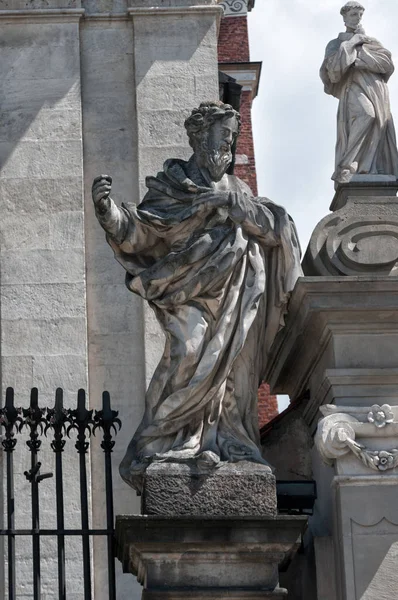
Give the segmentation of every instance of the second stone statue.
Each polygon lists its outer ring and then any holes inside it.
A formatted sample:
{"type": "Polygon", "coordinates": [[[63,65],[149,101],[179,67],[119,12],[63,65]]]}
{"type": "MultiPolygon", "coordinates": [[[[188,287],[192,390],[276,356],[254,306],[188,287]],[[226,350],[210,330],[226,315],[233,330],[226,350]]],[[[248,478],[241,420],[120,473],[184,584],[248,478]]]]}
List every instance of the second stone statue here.
{"type": "Polygon", "coordinates": [[[327,45],[325,56],[320,72],[326,93],[334,96],[339,99],[335,169],[332,179],[338,184],[344,184],[356,179],[371,180],[396,179],[398,175],[398,156],[395,131],[390,108],[389,93],[387,83],[394,70],[391,54],[378,40],[365,34],[361,24],[364,7],[355,0],[351,0],[342,7],[341,12],[347,30],[327,45]]]}
{"type": "Polygon", "coordinates": [[[293,222],[284,209],[264,198],[254,198],[248,186],[235,176],[226,174],[232,159],[232,146],[239,133],[240,116],[231,106],[216,101],[202,103],[184,123],[194,152],[189,161],[174,159],[166,160],[163,171],[145,181],[149,191],[141,203],[117,206],[110,197],[111,177],[101,175],[93,183],[93,196],[97,217],[118,260],[125,268],[127,287],[150,303],[166,336],[164,352],[147,391],[144,417],[129,446],[120,467],[122,477],[141,494],[143,486],[143,476],[150,463],[163,462],[182,463],[206,472],[222,464],[246,461],[267,465],[260,451],[257,415],[257,391],[264,372],[269,349],[284,320],[289,294],[301,272],[298,240],[293,222]]]}

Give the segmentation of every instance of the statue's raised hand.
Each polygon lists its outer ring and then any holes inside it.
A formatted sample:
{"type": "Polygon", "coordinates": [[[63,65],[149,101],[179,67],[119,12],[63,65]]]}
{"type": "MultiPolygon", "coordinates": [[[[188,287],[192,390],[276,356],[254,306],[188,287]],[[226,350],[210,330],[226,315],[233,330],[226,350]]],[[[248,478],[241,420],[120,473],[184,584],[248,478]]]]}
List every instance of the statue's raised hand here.
{"type": "Polygon", "coordinates": [[[94,179],[92,187],[92,196],[96,209],[100,213],[105,212],[108,207],[108,199],[110,194],[112,182],[112,178],[107,175],[101,175],[94,179]]]}

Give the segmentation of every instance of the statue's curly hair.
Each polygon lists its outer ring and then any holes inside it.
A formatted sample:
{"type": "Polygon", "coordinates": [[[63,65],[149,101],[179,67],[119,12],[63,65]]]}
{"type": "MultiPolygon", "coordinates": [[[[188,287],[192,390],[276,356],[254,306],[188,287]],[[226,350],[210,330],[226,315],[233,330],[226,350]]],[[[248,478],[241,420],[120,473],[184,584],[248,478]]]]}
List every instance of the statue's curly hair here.
{"type": "Polygon", "coordinates": [[[240,130],[241,124],[240,114],[230,105],[219,101],[209,101],[205,102],[202,102],[198,108],[193,109],[191,114],[186,120],[184,124],[189,138],[189,142],[192,148],[194,148],[196,143],[201,137],[204,131],[207,131],[214,122],[219,119],[234,117],[236,118],[238,125],[238,135],[240,130]]]}
{"type": "Polygon", "coordinates": [[[348,2],[341,8],[340,13],[343,16],[348,13],[349,10],[358,8],[364,11],[365,11],[365,8],[358,2],[354,0],[351,0],[348,2]]]}

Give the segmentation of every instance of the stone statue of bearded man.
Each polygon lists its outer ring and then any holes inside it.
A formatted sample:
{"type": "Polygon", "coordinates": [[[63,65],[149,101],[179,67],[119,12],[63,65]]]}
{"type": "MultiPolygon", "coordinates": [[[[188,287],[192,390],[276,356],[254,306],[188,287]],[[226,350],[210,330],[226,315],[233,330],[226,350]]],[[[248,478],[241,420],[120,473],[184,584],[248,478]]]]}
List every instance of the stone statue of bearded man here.
{"type": "Polygon", "coordinates": [[[173,159],[166,161],[162,172],[146,180],[148,191],[140,205],[128,204],[117,207],[110,197],[111,179],[103,175],[93,182],[93,196],[97,217],[118,260],[125,268],[127,287],[150,303],[166,336],[164,352],[147,391],[145,413],[120,466],[121,476],[141,493],[145,468],[153,461],[185,462],[210,467],[225,461],[251,461],[266,464],[260,452],[257,416],[257,390],[263,375],[269,348],[283,321],[289,294],[300,274],[299,247],[294,226],[284,209],[263,198],[254,198],[248,186],[236,177],[225,174],[232,160],[231,148],[239,132],[240,116],[232,107],[217,101],[202,103],[186,121],[185,125],[194,154],[188,161],[173,159]]]}

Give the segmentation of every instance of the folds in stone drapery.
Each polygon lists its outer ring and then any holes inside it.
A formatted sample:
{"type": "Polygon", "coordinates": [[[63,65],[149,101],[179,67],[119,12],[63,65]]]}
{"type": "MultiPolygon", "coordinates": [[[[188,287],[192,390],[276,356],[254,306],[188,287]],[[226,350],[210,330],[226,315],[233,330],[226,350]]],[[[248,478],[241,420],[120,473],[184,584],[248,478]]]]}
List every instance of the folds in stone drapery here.
{"type": "Polygon", "coordinates": [[[121,465],[121,475],[140,492],[143,471],[151,460],[193,461],[215,465],[220,461],[250,460],[265,463],[260,451],[257,418],[257,389],[263,373],[268,349],[282,324],[289,293],[301,272],[297,237],[293,224],[283,209],[264,199],[250,199],[248,187],[233,176],[228,177],[227,190],[234,192],[235,204],[227,215],[224,209],[207,207],[200,201],[200,194],[209,194],[212,189],[195,185],[186,174],[184,161],[166,161],[165,171],[147,180],[149,191],[140,206],[126,205],[124,209],[129,218],[129,230],[122,244],[110,240],[117,259],[127,270],[127,287],[149,301],[166,336],[165,350],[147,392],[145,414],[121,465]]]}

